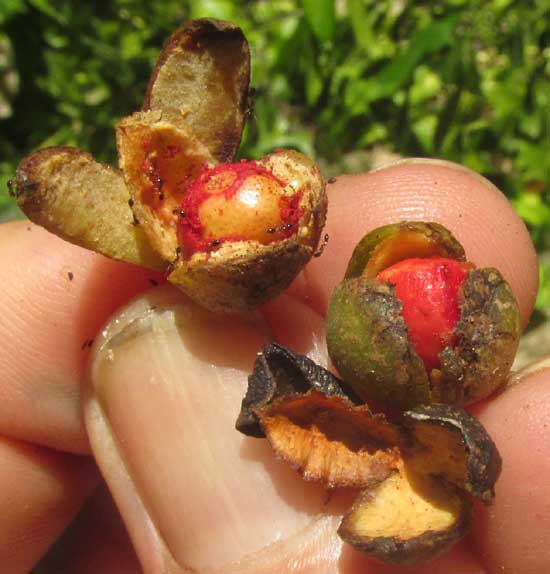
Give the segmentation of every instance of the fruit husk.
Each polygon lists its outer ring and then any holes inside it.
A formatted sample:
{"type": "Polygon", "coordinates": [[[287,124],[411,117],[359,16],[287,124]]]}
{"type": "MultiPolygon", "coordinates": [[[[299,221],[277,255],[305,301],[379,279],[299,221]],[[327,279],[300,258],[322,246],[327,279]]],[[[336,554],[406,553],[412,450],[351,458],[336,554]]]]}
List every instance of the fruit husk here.
{"type": "Polygon", "coordinates": [[[162,112],[162,120],[182,129],[197,139],[208,149],[211,156],[219,162],[233,162],[239,147],[246,117],[248,88],[250,75],[250,50],[242,30],[234,24],[214,19],[197,19],[191,21],[175,32],[166,43],[151,76],[142,109],[162,112]]]}
{"type": "Polygon", "coordinates": [[[246,435],[261,438],[266,436],[260,425],[257,412],[268,406],[274,401],[284,396],[298,394],[304,394],[312,390],[321,392],[328,397],[335,396],[352,400],[349,393],[344,391],[343,382],[326,369],[318,365],[306,356],[297,354],[277,343],[270,343],[262,348],[255,361],[252,374],[248,378],[248,386],[236,424],[237,430],[246,435]]]}
{"type": "Polygon", "coordinates": [[[518,347],[520,334],[520,321],[519,308],[510,286],[496,269],[486,268],[471,271],[462,286],[460,294],[460,318],[454,330],[459,342],[452,347],[445,348],[440,355],[441,361],[441,375],[432,377],[438,386],[437,395],[445,402],[451,402],[459,404],[470,404],[486,397],[506,383],[518,347]]]}
{"type": "Polygon", "coordinates": [[[338,532],[344,541],[384,562],[399,564],[412,564],[428,560],[446,550],[467,533],[470,515],[470,497],[475,496],[488,505],[494,497],[494,486],[500,474],[502,464],[497,448],[481,424],[461,408],[447,405],[430,405],[418,407],[404,413],[399,423],[389,423],[384,416],[372,413],[366,404],[357,404],[357,396],[346,397],[348,390],[344,383],[306,357],[298,355],[276,343],[265,347],[257,358],[236,427],[247,435],[267,437],[277,456],[290,464],[306,479],[319,481],[328,487],[347,486],[365,488],[342,521],[338,532]]]}
{"type": "Polygon", "coordinates": [[[313,390],[303,394],[293,394],[280,397],[266,406],[255,411],[263,431],[276,454],[299,472],[304,479],[321,482],[329,488],[342,487],[362,488],[375,485],[387,478],[395,468],[400,459],[399,445],[400,439],[399,431],[384,419],[383,415],[374,415],[366,405],[354,406],[348,399],[337,396],[328,396],[318,391],[313,390]]]}
{"type": "Polygon", "coordinates": [[[143,228],[137,226],[128,203],[130,196],[121,172],[111,167],[99,163],[89,154],[75,148],[65,147],[51,147],[37,151],[23,159],[19,165],[15,176],[16,197],[18,205],[30,220],[71,243],[103,254],[114,259],[122,260],[156,270],[164,270],[168,264],[152,249],[143,228]]]}
{"type": "Polygon", "coordinates": [[[16,182],[18,201],[31,219],[69,241],[112,257],[166,272],[172,282],[205,307],[220,312],[238,312],[263,303],[284,290],[315,251],[325,221],[327,202],[324,182],[316,165],[303,155],[292,151],[275,153],[258,162],[287,183],[283,192],[288,196],[300,191],[300,216],[296,233],[279,233],[286,239],[267,244],[243,240],[227,241],[218,249],[194,254],[190,259],[182,260],[177,231],[182,200],[187,188],[202,168],[234,160],[239,145],[246,116],[250,63],[249,47],[240,28],[230,23],[209,19],[190,21],[168,40],[153,72],[142,111],[123,119],[117,127],[117,142],[123,178],[119,172],[99,164],[83,152],[57,148],[30,156],[21,163],[16,182]]]}
{"type": "Polygon", "coordinates": [[[420,473],[402,462],[399,470],[373,488],[366,489],[359,497],[350,510],[344,517],[338,530],[339,537],[355,548],[384,563],[401,564],[415,564],[429,560],[445,551],[466,535],[469,526],[470,506],[468,499],[453,486],[427,474],[420,473]]]}
{"type": "Polygon", "coordinates": [[[400,457],[399,448],[402,438],[399,429],[387,421],[383,415],[372,413],[367,405],[356,405],[357,398],[348,394],[345,384],[328,371],[305,356],[296,354],[282,345],[271,343],[263,348],[255,362],[253,371],[249,378],[248,387],[236,425],[237,430],[249,436],[266,437],[279,457],[287,462],[306,479],[321,482],[329,488],[340,487],[359,488],[376,484],[387,477],[395,469],[400,457]]]}
{"type": "Polygon", "coordinates": [[[494,487],[501,473],[502,461],[495,444],[479,421],[461,408],[445,405],[425,405],[404,413],[402,422],[408,442],[404,441],[401,447],[402,458],[396,472],[383,482],[363,492],[343,519],[338,533],[344,541],[382,561],[398,564],[412,564],[428,560],[445,551],[467,533],[471,514],[470,495],[490,504],[494,497],[494,487]]]}
{"type": "Polygon", "coordinates": [[[346,270],[345,279],[363,276],[367,279],[373,279],[382,270],[402,260],[414,257],[443,257],[465,261],[465,254],[463,248],[450,231],[440,224],[433,222],[401,222],[380,227],[365,235],[355,248],[346,270]]]}
{"type": "Polygon", "coordinates": [[[159,111],[152,112],[138,112],[124,119],[118,124],[116,129],[120,168],[123,172],[133,203],[133,210],[137,219],[147,234],[152,245],[163,258],[168,261],[175,259],[178,245],[177,230],[179,209],[189,181],[196,177],[203,166],[212,164],[214,161],[207,148],[183,128],[178,128],[163,119],[163,114],[159,111]],[[150,156],[154,158],[157,168],[151,176],[147,168],[150,156]],[[171,153],[170,149],[177,149],[177,153],[171,153]]]}
{"type": "Polygon", "coordinates": [[[327,319],[327,344],[332,361],[342,376],[364,400],[376,401],[390,408],[405,409],[421,404],[435,402],[448,404],[467,405],[486,397],[506,382],[519,342],[519,309],[511,288],[496,269],[471,269],[459,291],[459,319],[453,330],[454,342],[439,353],[440,367],[429,372],[409,341],[408,330],[402,315],[402,305],[390,284],[372,278],[388,266],[406,258],[440,256],[464,260],[464,251],[454,237],[440,225],[432,223],[403,223],[382,227],[368,234],[358,245],[349,264],[345,279],[334,291],[330,301],[327,319]]]}
{"type": "Polygon", "coordinates": [[[496,446],[480,422],[465,410],[444,405],[437,404],[420,406],[403,414],[403,423],[414,438],[414,443],[404,451],[410,465],[431,475],[441,477],[489,505],[494,499],[494,486],[502,470],[502,461],[496,446]]]}
{"type": "Polygon", "coordinates": [[[256,162],[286,183],[284,190],[290,194],[302,192],[299,206],[304,211],[297,224],[297,231],[288,238],[263,245],[256,241],[234,241],[223,243],[217,250],[210,252],[197,252],[188,260],[179,259],[168,279],[183,290],[193,299],[204,307],[217,312],[234,312],[248,309],[261,304],[272,298],[289,286],[294,277],[315,252],[325,222],[327,202],[324,181],[316,164],[298,152],[284,150],[272,154],[256,162]]]}
{"type": "Polygon", "coordinates": [[[394,286],[381,282],[359,277],[345,280],[333,291],[327,317],[327,344],[332,361],[341,376],[363,400],[370,400],[402,410],[431,401],[430,383],[423,361],[409,344],[407,327],[402,315],[402,304],[396,296],[394,286]]]}

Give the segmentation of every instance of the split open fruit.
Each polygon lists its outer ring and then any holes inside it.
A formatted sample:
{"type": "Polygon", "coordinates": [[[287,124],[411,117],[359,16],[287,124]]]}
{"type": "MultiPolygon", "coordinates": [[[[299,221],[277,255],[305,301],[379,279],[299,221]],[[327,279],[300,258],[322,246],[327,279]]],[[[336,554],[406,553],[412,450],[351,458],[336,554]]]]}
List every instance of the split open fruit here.
{"type": "Polygon", "coordinates": [[[316,164],[299,152],[279,150],[256,162],[234,162],[245,124],[250,70],[250,50],[240,27],[219,20],[201,19],[190,22],[170,36],[152,73],[142,110],[120,121],[116,129],[120,171],[96,162],[92,156],[75,148],[56,147],[39,150],[19,163],[14,188],[19,206],[31,220],[71,242],[112,257],[166,273],[168,279],[202,305],[214,311],[233,311],[251,308],[270,299],[286,288],[316,250],[325,220],[327,204],[324,181],[316,164]]]}
{"type": "Polygon", "coordinates": [[[343,280],[332,295],[327,318],[327,344],[332,361],[344,379],[363,399],[402,409],[435,402],[463,405],[485,398],[506,381],[519,343],[519,309],[511,288],[498,271],[491,268],[478,269],[466,260],[463,248],[447,229],[437,223],[401,222],[376,229],[365,236],[355,249],[343,280]]]}

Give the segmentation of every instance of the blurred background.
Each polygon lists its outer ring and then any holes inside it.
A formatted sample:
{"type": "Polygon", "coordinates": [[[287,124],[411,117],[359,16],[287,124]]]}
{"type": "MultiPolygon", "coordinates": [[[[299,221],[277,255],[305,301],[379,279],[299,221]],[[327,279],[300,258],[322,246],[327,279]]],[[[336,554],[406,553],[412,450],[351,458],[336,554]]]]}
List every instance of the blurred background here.
{"type": "Polygon", "coordinates": [[[0,0],[0,219],[5,220],[20,216],[5,187],[20,159],[34,149],[50,145],[80,146],[105,162],[116,163],[113,127],[120,118],[139,108],[152,66],[166,37],[188,18],[209,16],[231,20],[242,26],[252,48],[255,109],[248,121],[241,156],[255,159],[277,147],[294,147],[320,161],[326,176],[363,171],[402,156],[432,156],[457,161],[485,175],[506,193],[530,230],[540,256],[541,287],[531,330],[541,332],[534,344],[539,348],[543,339],[550,351],[550,328],[547,319],[550,314],[550,0],[444,0],[425,2],[398,0],[270,0],[242,1],[203,0],[0,0]]]}

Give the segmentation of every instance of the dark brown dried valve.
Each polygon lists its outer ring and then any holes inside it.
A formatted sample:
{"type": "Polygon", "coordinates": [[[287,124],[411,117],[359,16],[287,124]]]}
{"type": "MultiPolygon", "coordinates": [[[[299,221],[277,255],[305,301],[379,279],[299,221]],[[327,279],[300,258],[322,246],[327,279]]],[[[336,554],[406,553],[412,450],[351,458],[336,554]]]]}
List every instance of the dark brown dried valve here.
{"type": "Polygon", "coordinates": [[[426,405],[404,413],[403,424],[410,442],[402,448],[401,466],[389,478],[375,487],[364,491],[344,518],[338,532],[345,541],[383,561],[399,564],[409,564],[430,559],[444,551],[467,534],[471,512],[470,495],[490,504],[494,497],[494,486],[500,475],[502,462],[495,445],[479,421],[462,409],[446,405],[426,405]]]}
{"type": "Polygon", "coordinates": [[[237,430],[251,436],[266,437],[277,454],[299,472],[307,480],[321,481],[329,487],[344,486],[363,487],[374,484],[387,477],[396,467],[399,458],[398,449],[401,439],[400,432],[381,415],[372,413],[367,405],[360,405],[342,381],[307,357],[295,353],[281,345],[273,343],[265,346],[256,359],[253,372],[249,378],[248,387],[236,425],[237,430]]]}
{"type": "Polygon", "coordinates": [[[226,312],[244,310],[259,305],[283,291],[316,251],[324,223],[327,205],[324,181],[316,164],[299,152],[279,150],[257,161],[235,161],[245,123],[250,70],[250,49],[241,29],[234,24],[212,19],[195,19],[170,36],[153,71],[142,110],[123,119],[116,128],[120,171],[97,163],[92,156],[76,149],[56,147],[39,151],[24,159],[17,169],[15,189],[19,205],[30,219],[69,241],[111,257],[165,272],[171,282],[210,310],[226,312]]]}
{"type": "Polygon", "coordinates": [[[306,356],[300,355],[277,343],[271,343],[263,347],[256,359],[252,373],[248,378],[248,386],[236,424],[237,430],[247,435],[257,437],[266,437],[260,426],[257,411],[268,406],[281,397],[297,394],[305,394],[309,391],[318,391],[327,396],[336,396],[349,400],[350,390],[344,391],[344,383],[327,370],[317,364],[306,356]]]}
{"type": "Polygon", "coordinates": [[[331,296],[327,322],[327,341],[330,356],[341,375],[364,400],[371,400],[399,409],[435,402],[464,405],[484,398],[505,382],[514,359],[519,339],[519,309],[511,288],[496,269],[477,269],[466,260],[463,248],[447,229],[436,223],[403,222],[382,227],[371,232],[358,244],[349,263],[345,278],[331,296]]]}
{"type": "Polygon", "coordinates": [[[338,531],[341,538],[356,549],[364,552],[382,562],[397,564],[414,564],[426,561],[447,550],[467,534],[468,530],[471,510],[469,500],[455,487],[427,474],[418,473],[403,461],[398,470],[387,479],[374,487],[363,491],[350,510],[344,517],[338,531]]]}
{"type": "Polygon", "coordinates": [[[266,436],[277,456],[288,463],[306,479],[321,482],[330,488],[344,486],[364,489],[343,519],[338,532],[342,539],[356,548],[386,563],[411,564],[427,560],[446,550],[467,533],[471,511],[470,497],[475,496],[488,505],[494,497],[494,486],[501,471],[501,459],[494,444],[480,423],[461,408],[445,405],[428,405],[405,412],[398,424],[389,422],[383,415],[372,413],[368,406],[346,396],[347,389],[344,383],[306,357],[298,355],[279,345],[267,345],[257,359],[236,428],[254,436],[266,436]]]}

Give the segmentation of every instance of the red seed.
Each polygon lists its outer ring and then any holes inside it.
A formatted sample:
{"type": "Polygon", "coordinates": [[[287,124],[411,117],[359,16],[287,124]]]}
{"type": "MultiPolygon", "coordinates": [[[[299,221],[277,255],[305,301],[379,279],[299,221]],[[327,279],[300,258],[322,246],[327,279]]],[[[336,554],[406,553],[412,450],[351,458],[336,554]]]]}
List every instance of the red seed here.
{"type": "Polygon", "coordinates": [[[418,354],[423,359],[428,372],[440,366],[439,354],[446,346],[452,346],[455,342],[453,330],[459,318],[458,296],[460,287],[465,279],[470,266],[452,259],[433,257],[424,259],[416,258],[403,260],[385,269],[377,275],[377,279],[395,285],[396,295],[403,303],[403,316],[409,332],[409,340],[418,354]]]}

